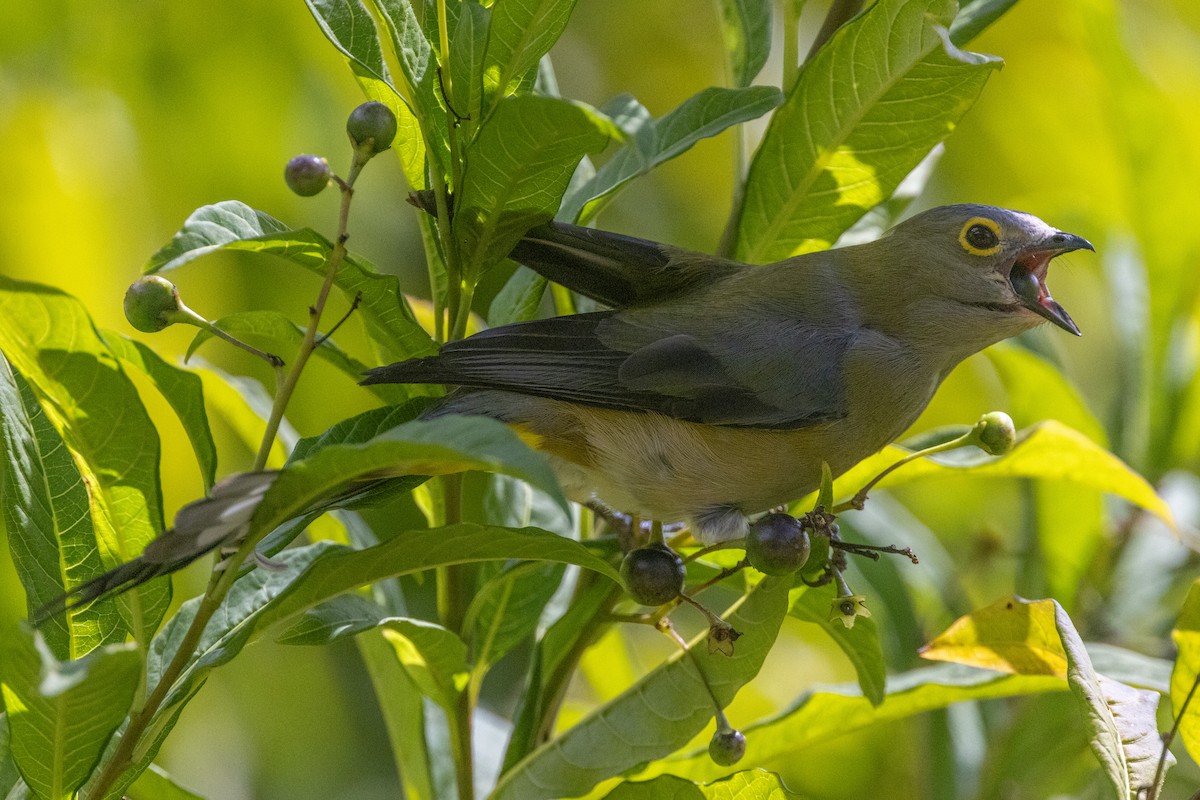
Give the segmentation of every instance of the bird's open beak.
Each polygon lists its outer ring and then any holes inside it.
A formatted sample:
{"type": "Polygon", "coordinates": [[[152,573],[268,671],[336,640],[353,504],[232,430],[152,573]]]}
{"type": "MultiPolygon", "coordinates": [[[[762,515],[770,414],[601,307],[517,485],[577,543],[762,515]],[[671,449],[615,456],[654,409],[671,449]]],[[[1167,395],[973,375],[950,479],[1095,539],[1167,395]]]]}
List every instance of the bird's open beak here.
{"type": "Polygon", "coordinates": [[[1010,281],[1015,293],[1025,307],[1040,315],[1065,330],[1078,336],[1081,332],[1064,308],[1051,297],[1045,280],[1050,260],[1061,254],[1083,249],[1094,251],[1094,247],[1086,239],[1072,234],[1057,232],[1045,240],[1022,251],[1016,259],[1010,273],[1010,281]]]}

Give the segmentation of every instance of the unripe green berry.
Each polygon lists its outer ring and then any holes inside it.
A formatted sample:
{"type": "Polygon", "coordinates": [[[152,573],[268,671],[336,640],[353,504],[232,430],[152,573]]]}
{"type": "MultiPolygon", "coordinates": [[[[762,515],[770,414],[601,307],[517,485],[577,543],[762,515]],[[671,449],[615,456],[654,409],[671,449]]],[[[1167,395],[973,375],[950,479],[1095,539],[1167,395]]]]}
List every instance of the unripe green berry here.
{"type": "Polygon", "coordinates": [[[149,333],[160,331],[172,324],[175,320],[171,318],[174,313],[179,311],[181,304],[177,288],[169,281],[161,277],[152,275],[141,278],[130,285],[124,298],[124,309],[127,319],[134,328],[149,333]]]}
{"type": "Polygon", "coordinates": [[[306,154],[296,156],[289,160],[285,168],[285,180],[290,189],[298,195],[306,197],[315,195],[323,190],[328,184],[331,177],[331,172],[327,160],[315,155],[306,154]]]}
{"type": "Polygon", "coordinates": [[[377,154],[386,150],[390,147],[397,133],[397,121],[393,112],[385,105],[379,102],[371,101],[360,105],[351,112],[347,121],[347,132],[352,143],[357,148],[366,145],[369,140],[374,140],[371,144],[371,155],[377,154]]]}
{"type": "Polygon", "coordinates": [[[795,517],[781,513],[770,513],[754,522],[746,538],[746,556],[752,567],[766,574],[780,576],[792,574],[807,562],[810,551],[810,538],[808,532],[795,517]]]}
{"type": "Polygon", "coordinates": [[[744,755],[746,747],[746,738],[741,732],[735,729],[717,730],[709,742],[708,750],[711,760],[719,766],[731,766],[737,763],[744,755]]]}
{"type": "Polygon", "coordinates": [[[985,414],[976,425],[978,441],[978,446],[990,455],[1003,455],[1012,450],[1016,443],[1016,430],[1012,419],[1007,413],[997,411],[985,414]]]}
{"type": "Polygon", "coordinates": [[[627,553],[621,565],[620,574],[630,596],[639,603],[649,606],[660,606],[676,598],[683,590],[687,570],[679,555],[664,544],[652,544],[627,553]]]}

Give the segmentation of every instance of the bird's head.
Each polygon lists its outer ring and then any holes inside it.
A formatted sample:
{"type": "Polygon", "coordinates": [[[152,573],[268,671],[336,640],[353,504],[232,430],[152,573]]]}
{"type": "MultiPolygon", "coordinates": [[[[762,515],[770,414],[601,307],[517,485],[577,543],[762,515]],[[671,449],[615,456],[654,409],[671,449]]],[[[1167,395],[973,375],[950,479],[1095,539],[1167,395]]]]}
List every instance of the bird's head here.
{"type": "Polygon", "coordinates": [[[1030,214],[984,205],[952,205],[933,208],[900,223],[878,242],[886,250],[898,256],[891,264],[906,264],[913,273],[907,276],[921,293],[958,307],[955,317],[1002,332],[1000,338],[1034,326],[1043,318],[1078,336],[1081,332],[1067,312],[1052,297],[1046,283],[1049,262],[1058,255],[1080,249],[1095,250],[1085,238],[1055,229],[1030,214]]]}

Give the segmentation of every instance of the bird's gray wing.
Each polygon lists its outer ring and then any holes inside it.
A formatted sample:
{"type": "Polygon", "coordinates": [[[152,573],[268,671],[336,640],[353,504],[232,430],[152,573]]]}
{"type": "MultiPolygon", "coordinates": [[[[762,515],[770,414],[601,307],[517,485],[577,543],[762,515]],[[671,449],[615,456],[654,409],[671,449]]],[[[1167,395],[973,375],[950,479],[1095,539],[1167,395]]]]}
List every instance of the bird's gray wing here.
{"type": "Polygon", "coordinates": [[[753,331],[731,329],[719,336],[704,335],[683,325],[667,331],[626,317],[619,312],[600,312],[519,323],[489,330],[444,346],[438,356],[407,361],[372,370],[363,383],[444,383],[476,388],[497,389],[620,410],[657,412],[685,421],[728,426],[782,429],[796,428],[844,416],[845,396],[840,367],[849,337],[811,328],[759,325],[761,342],[753,331]]]}

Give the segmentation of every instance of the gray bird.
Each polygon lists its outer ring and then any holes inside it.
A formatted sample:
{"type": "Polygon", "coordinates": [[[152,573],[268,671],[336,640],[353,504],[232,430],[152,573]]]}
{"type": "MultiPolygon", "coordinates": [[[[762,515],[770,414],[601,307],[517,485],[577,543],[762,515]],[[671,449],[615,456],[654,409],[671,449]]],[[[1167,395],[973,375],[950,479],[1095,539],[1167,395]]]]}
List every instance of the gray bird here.
{"type": "Polygon", "coordinates": [[[1050,259],[1092,245],[1079,236],[1058,231],[1029,214],[982,205],[952,205],[917,214],[871,243],[803,255],[768,265],[748,265],[645,240],[554,222],[530,231],[511,253],[514,260],[613,309],[497,327],[442,347],[438,355],[376,368],[362,383],[439,383],[462,387],[430,414],[490,415],[515,427],[548,456],[568,496],[661,522],[686,521],[698,539],[708,543],[744,536],[750,516],[815,490],[825,461],[837,476],[891,442],[914,422],[952,368],[969,355],[1048,320],[1077,336],[1080,330],[1048,291],[1045,280],[1050,259]]]}

